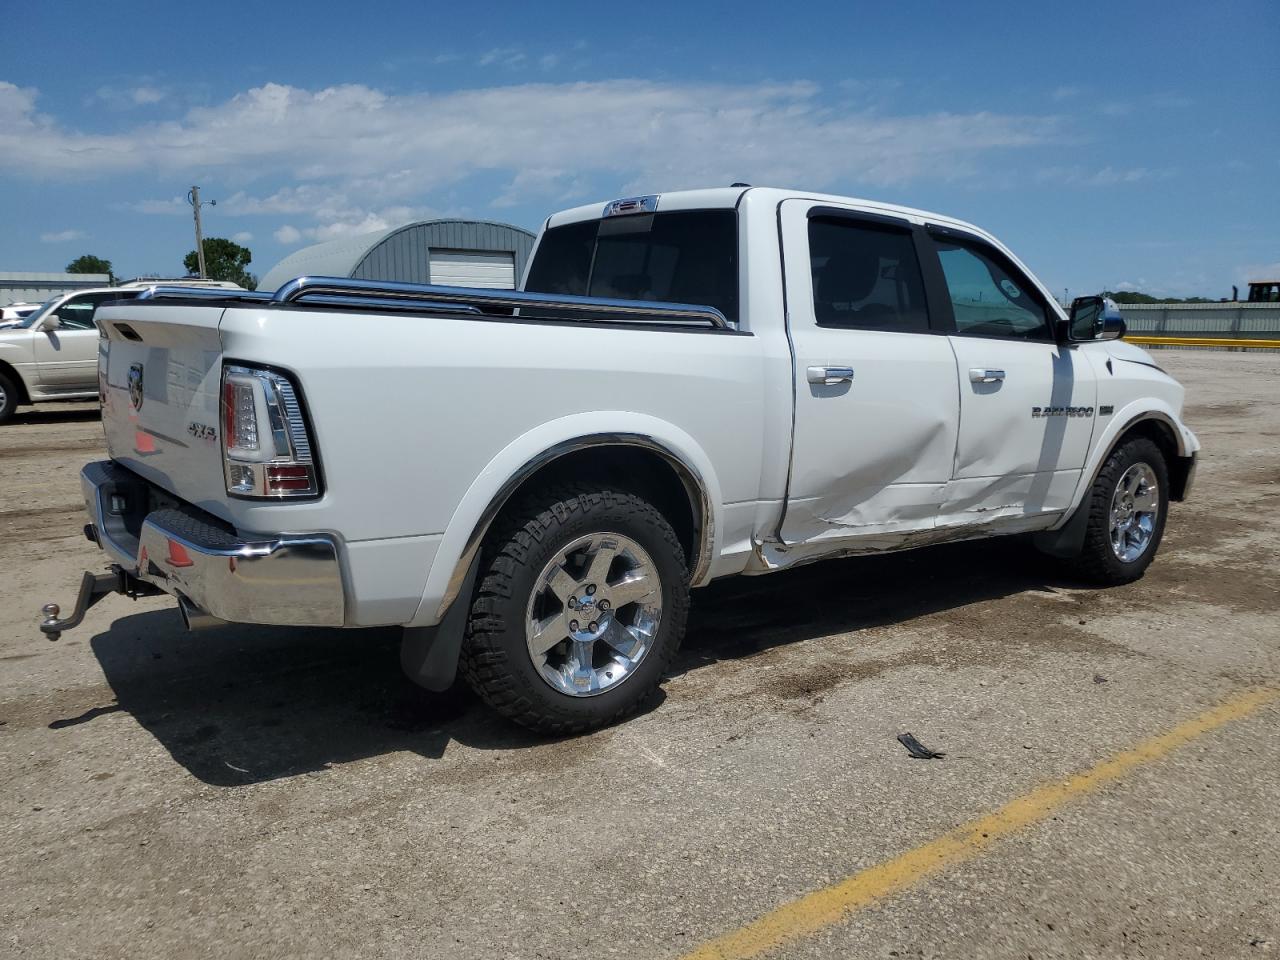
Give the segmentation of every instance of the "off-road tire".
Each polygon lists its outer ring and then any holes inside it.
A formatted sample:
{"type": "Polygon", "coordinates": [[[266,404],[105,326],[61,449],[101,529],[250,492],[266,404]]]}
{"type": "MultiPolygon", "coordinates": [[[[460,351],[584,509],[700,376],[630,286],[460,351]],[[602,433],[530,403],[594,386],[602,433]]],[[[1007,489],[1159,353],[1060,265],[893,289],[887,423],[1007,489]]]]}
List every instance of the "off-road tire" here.
{"type": "Polygon", "coordinates": [[[465,679],[489,706],[516,723],[543,732],[561,735],[578,733],[613,723],[639,709],[653,694],[678,649],[685,630],[689,599],[686,553],[670,523],[654,506],[633,493],[592,484],[560,483],[524,498],[498,521],[486,541],[459,665],[465,679]],[[630,675],[613,687],[594,696],[580,697],[559,692],[543,679],[527,650],[525,612],[539,572],[561,549],[587,534],[606,531],[625,535],[643,547],[656,565],[662,593],[662,614],[651,649],[630,675]]]}
{"type": "Polygon", "coordinates": [[[0,393],[4,398],[0,403],[0,424],[5,423],[11,419],[18,405],[19,397],[19,390],[17,385],[11,377],[4,372],[0,372],[0,393]]]}
{"type": "Polygon", "coordinates": [[[1167,464],[1163,453],[1153,441],[1144,437],[1135,437],[1120,444],[1110,453],[1080,508],[1089,511],[1083,546],[1080,554],[1068,562],[1074,572],[1088,582],[1104,586],[1122,585],[1141,578],[1157,553],[1163,534],[1168,511],[1169,478],[1167,464]],[[1130,562],[1122,561],[1113,549],[1111,539],[1111,513],[1112,499],[1119,481],[1131,467],[1139,463],[1147,463],[1155,473],[1158,486],[1158,507],[1151,541],[1140,557],[1130,562]]]}

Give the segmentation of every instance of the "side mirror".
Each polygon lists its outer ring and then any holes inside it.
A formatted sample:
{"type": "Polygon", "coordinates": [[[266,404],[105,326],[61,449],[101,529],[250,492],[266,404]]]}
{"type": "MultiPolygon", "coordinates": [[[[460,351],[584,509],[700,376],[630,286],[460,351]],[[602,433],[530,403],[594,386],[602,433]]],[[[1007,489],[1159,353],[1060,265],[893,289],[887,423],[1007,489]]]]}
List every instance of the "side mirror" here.
{"type": "Polygon", "coordinates": [[[61,320],[57,313],[43,319],[41,326],[41,330],[45,332],[57,330],[61,327],[61,320]]]}
{"type": "Polygon", "coordinates": [[[1070,342],[1084,342],[1117,339],[1124,335],[1126,326],[1118,307],[1114,302],[1099,296],[1076,298],[1072,303],[1063,340],[1070,342]]]}

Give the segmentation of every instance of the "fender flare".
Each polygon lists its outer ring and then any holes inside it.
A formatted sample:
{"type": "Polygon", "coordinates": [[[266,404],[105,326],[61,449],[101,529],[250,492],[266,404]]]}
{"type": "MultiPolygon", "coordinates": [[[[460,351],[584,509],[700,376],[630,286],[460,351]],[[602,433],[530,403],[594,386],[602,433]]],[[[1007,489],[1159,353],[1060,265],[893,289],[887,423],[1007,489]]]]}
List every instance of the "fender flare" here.
{"type": "Polygon", "coordinates": [[[644,414],[601,411],[561,418],[538,426],[512,441],[487,464],[463,496],[445,531],[424,587],[423,596],[410,626],[432,625],[443,620],[462,591],[463,585],[488,531],[513,494],[531,477],[563,456],[594,447],[635,447],[653,452],[668,462],[684,483],[697,528],[698,542],[690,583],[698,586],[707,579],[722,524],[722,500],[718,480],[707,455],[692,437],[671,423],[644,414]]]}
{"type": "Polygon", "coordinates": [[[1134,427],[1145,421],[1158,421],[1169,427],[1175,439],[1179,457],[1192,457],[1199,448],[1198,440],[1182,423],[1171,407],[1150,397],[1134,401],[1117,412],[1092,448],[1090,455],[1081,474],[1071,504],[1057,525],[1044,532],[1039,539],[1074,540],[1077,533],[1082,543],[1083,525],[1077,522],[1073,528],[1072,522],[1077,519],[1082,504],[1107,459],[1121,438],[1134,427]],[[1054,539],[1054,533],[1063,535],[1054,539]]]}

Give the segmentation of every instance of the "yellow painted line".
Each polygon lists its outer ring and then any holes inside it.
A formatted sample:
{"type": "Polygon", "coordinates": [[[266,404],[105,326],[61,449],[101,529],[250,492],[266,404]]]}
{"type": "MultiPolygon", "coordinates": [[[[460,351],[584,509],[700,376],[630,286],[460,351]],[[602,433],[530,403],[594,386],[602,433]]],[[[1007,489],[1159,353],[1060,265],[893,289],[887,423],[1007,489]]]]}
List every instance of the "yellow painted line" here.
{"type": "Polygon", "coordinates": [[[1162,758],[1170,752],[1223,725],[1245,717],[1280,697],[1280,689],[1256,688],[1230,698],[1202,714],[1064,780],[1046,784],[979,819],[960,826],[934,840],[779,907],[743,927],[708,942],[684,956],[681,960],[743,960],[755,957],[812,934],[877,901],[903,891],[952,866],[972,858],[999,839],[1047,818],[1073,799],[1093,793],[1139,767],[1162,758]]]}
{"type": "Polygon", "coordinates": [[[1240,347],[1274,349],[1280,349],[1280,340],[1272,339],[1172,337],[1161,336],[1131,335],[1126,334],[1124,339],[1135,344],[1185,346],[1230,347],[1240,347]]]}

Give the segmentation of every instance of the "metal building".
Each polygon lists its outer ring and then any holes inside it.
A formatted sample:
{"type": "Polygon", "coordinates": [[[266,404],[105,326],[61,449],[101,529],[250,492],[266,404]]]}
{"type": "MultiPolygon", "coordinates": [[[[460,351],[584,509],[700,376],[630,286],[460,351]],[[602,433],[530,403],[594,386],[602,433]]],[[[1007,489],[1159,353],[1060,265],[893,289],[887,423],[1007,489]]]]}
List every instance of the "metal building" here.
{"type": "Polygon", "coordinates": [[[272,291],[299,275],[330,276],[492,288],[513,288],[518,284],[535,238],[529,231],[507,224],[485,221],[435,220],[418,222],[368,234],[329,241],[295,251],[272,268],[259,281],[259,290],[272,291]]]}
{"type": "Polygon", "coordinates": [[[106,274],[84,274],[57,272],[0,272],[0,305],[22,302],[39,303],[64,293],[78,289],[110,286],[110,276],[106,274]]]}

